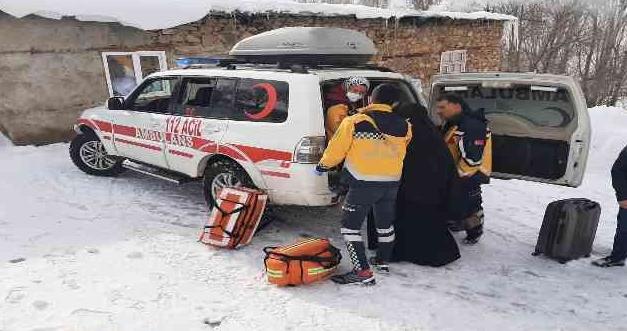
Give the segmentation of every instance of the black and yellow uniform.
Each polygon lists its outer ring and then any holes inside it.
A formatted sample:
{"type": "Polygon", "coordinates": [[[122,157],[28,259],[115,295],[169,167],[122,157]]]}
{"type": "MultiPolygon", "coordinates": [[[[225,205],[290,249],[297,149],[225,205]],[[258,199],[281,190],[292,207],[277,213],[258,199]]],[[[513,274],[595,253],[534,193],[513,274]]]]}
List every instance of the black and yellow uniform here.
{"type": "Polygon", "coordinates": [[[348,178],[349,190],[343,206],[342,226],[341,231],[346,243],[350,258],[356,271],[363,271],[371,269],[365,254],[365,248],[361,234],[361,228],[366,216],[370,210],[374,211],[378,241],[377,259],[390,262],[395,235],[394,226],[396,198],[406,152],[406,147],[412,136],[410,124],[401,117],[393,113],[390,106],[383,104],[373,104],[361,110],[357,114],[344,119],[329,144],[318,166],[319,170],[326,170],[344,162],[344,171],[348,178]]]}
{"type": "Polygon", "coordinates": [[[357,112],[353,110],[352,111],[350,106],[346,104],[337,104],[328,108],[326,116],[325,125],[325,129],[328,139],[332,138],[339,127],[344,118],[352,115],[357,112]]]}
{"type": "Polygon", "coordinates": [[[344,167],[352,177],[358,181],[383,183],[388,182],[397,182],[401,179],[402,168],[408,142],[411,138],[411,131],[409,123],[393,113],[390,106],[382,104],[373,104],[361,110],[358,114],[345,118],[329,143],[319,164],[322,167],[327,169],[335,167],[344,161],[344,167]]]}
{"type": "Polygon", "coordinates": [[[461,178],[470,179],[480,184],[488,184],[492,169],[492,144],[491,133],[485,120],[476,115],[466,115],[464,112],[459,119],[451,123],[447,127],[448,129],[445,135],[445,141],[454,159],[458,173],[461,178]]]}
{"type": "Polygon", "coordinates": [[[475,243],[483,233],[483,227],[484,215],[482,205],[481,189],[480,185],[489,183],[490,176],[492,171],[492,143],[491,134],[484,115],[482,111],[471,111],[467,106],[463,105],[461,114],[446,124],[445,129],[445,141],[453,157],[460,180],[459,212],[468,235],[466,242],[475,243]]]}

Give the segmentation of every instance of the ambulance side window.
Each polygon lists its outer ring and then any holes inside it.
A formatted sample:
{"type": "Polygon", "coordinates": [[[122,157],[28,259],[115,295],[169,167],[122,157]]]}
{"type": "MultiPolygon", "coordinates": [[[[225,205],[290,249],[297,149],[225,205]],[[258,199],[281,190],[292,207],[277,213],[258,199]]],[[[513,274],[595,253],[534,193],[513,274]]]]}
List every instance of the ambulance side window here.
{"type": "Polygon", "coordinates": [[[216,79],[204,77],[196,77],[192,78],[184,78],[179,99],[177,106],[177,111],[180,115],[198,117],[206,117],[211,118],[213,114],[211,110],[211,99],[216,87],[216,79]]]}
{"type": "Polygon", "coordinates": [[[163,78],[158,78],[147,81],[125,101],[126,108],[133,111],[159,113],[170,113],[170,104],[175,87],[177,78],[173,77],[167,77],[163,78]]]}
{"type": "Polygon", "coordinates": [[[287,121],[289,100],[289,84],[286,82],[266,80],[250,79],[240,79],[237,85],[235,96],[235,104],[232,112],[229,118],[238,121],[268,122],[275,123],[281,123],[287,121]]]}
{"type": "Polygon", "coordinates": [[[230,116],[233,111],[234,102],[235,98],[235,90],[237,83],[237,79],[222,78],[218,78],[217,83],[211,98],[211,116],[214,118],[226,119],[230,116]]]}

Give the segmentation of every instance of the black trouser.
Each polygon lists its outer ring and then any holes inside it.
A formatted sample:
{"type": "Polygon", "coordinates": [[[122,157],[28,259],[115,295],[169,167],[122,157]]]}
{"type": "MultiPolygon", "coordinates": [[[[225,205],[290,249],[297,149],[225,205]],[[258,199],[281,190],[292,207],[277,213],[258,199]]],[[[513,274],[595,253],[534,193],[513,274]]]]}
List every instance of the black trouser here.
{"type": "Polygon", "coordinates": [[[627,209],[621,208],[620,207],[617,222],[617,228],[614,241],[613,250],[611,255],[612,259],[617,260],[624,260],[627,256],[627,209]]]}
{"type": "Polygon", "coordinates": [[[365,270],[370,268],[366,257],[364,244],[361,232],[361,228],[366,217],[372,208],[376,223],[378,242],[377,257],[384,261],[389,261],[391,257],[395,235],[393,223],[395,216],[396,201],[398,186],[352,186],[349,190],[342,208],[343,212],[341,233],[346,243],[350,258],[355,270],[365,270]]]}
{"type": "Polygon", "coordinates": [[[464,228],[469,236],[475,236],[479,235],[483,232],[484,214],[482,204],[482,192],[480,184],[474,182],[469,180],[462,183],[462,189],[461,202],[462,206],[461,210],[463,216],[462,220],[464,228]]]}

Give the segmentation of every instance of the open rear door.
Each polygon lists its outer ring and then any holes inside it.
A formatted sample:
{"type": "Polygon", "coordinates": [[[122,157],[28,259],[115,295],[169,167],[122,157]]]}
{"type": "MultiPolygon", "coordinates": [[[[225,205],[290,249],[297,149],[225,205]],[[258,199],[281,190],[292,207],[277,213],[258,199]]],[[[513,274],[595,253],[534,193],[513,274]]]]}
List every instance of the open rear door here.
{"type": "Polygon", "coordinates": [[[585,169],[590,142],[590,122],[584,97],[577,83],[571,77],[548,75],[505,73],[478,73],[436,76],[432,85],[431,102],[431,110],[435,109],[435,99],[444,93],[453,93],[462,97],[473,110],[484,109],[493,136],[493,178],[518,179],[576,187],[581,184],[585,169]]]}

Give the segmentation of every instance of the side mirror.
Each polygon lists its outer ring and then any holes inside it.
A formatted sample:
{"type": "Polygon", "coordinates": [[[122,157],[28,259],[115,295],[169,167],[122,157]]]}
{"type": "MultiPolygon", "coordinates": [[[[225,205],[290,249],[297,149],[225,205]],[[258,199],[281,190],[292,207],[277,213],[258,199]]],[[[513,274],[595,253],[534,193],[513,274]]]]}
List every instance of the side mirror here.
{"type": "Polygon", "coordinates": [[[123,105],[124,99],[123,97],[115,96],[116,97],[112,97],[107,100],[106,105],[107,109],[112,110],[121,110],[123,109],[123,105]]]}

